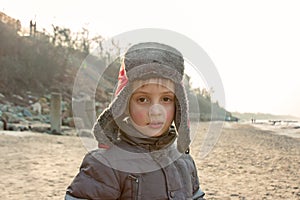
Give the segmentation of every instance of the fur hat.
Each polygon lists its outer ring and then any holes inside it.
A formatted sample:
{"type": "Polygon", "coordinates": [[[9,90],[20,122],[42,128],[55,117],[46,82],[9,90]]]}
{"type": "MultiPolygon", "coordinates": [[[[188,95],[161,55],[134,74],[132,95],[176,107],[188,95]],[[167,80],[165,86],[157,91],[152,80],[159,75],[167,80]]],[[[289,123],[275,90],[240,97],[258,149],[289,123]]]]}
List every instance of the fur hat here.
{"type": "Polygon", "coordinates": [[[131,87],[132,82],[136,80],[143,80],[153,78],[162,78],[171,80],[175,85],[175,102],[176,112],[174,122],[178,134],[177,143],[177,148],[180,152],[184,152],[188,149],[190,142],[190,133],[188,111],[188,103],[185,89],[183,85],[184,67],[184,60],[182,54],[172,47],[160,43],[148,42],[146,43],[139,43],[129,48],[125,55],[120,69],[118,86],[116,90],[116,94],[114,99],[108,107],[99,116],[93,128],[93,132],[100,146],[102,145],[107,146],[111,146],[117,141],[119,129],[126,112],[126,108],[131,96],[132,91],[131,87]]]}

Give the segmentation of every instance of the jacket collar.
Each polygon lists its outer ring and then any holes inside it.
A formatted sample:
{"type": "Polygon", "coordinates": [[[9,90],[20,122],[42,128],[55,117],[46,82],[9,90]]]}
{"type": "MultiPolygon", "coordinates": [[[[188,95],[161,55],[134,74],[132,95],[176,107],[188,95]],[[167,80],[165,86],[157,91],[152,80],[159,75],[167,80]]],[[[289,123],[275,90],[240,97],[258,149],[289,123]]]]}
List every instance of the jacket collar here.
{"type": "MultiPolygon", "coordinates": [[[[120,129],[120,139],[130,144],[135,146],[139,146],[149,151],[154,151],[166,148],[173,144],[176,138],[177,137],[176,132],[174,127],[170,127],[168,131],[160,136],[158,137],[140,137],[132,135],[126,134],[124,130],[120,129]]],[[[138,131],[131,125],[129,123],[128,126],[130,126],[130,129],[135,129],[134,132],[138,131]]]]}

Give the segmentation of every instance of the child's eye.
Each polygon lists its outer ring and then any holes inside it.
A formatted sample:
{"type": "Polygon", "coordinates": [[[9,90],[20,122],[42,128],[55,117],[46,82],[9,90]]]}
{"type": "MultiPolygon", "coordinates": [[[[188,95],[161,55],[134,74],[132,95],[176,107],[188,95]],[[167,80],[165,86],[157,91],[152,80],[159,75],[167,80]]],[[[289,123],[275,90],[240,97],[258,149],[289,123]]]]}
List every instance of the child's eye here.
{"type": "Polygon", "coordinates": [[[149,101],[150,100],[145,97],[140,97],[136,99],[138,100],[137,101],[141,103],[148,103],[149,101]]]}
{"type": "Polygon", "coordinates": [[[163,97],[162,100],[164,102],[172,102],[173,100],[173,98],[169,97],[163,97]]]}

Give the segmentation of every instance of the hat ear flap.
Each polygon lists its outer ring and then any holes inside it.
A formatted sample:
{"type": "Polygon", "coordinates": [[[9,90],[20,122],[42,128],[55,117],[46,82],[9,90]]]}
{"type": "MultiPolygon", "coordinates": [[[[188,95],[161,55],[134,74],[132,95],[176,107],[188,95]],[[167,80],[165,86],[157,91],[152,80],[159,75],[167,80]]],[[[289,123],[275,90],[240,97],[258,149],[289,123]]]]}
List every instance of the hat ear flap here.
{"type": "Polygon", "coordinates": [[[186,151],[189,147],[191,141],[190,138],[189,115],[188,117],[188,102],[186,93],[184,88],[183,85],[179,84],[175,87],[175,96],[176,94],[175,103],[175,107],[176,111],[174,121],[174,123],[178,133],[177,147],[180,153],[181,152],[182,153],[186,151]]]}
{"type": "Polygon", "coordinates": [[[93,127],[93,133],[99,144],[105,144],[110,146],[117,141],[119,130],[118,120],[123,117],[124,113],[126,113],[126,106],[124,106],[124,102],[128,102],[131,94],[130,93],[129,84],[127,84],[120,90],[118,95],[114,98],[113,102],[101,113],[93,127]]]}
{"type": "Polygon", "coordinates": [[[102,143],[100,144],[112,145],[112,141],[113,142],[117,140],[118,132],[118,126],[117,126],[114,118],[110,108],[105,109],[102,113],[98,118],[95,124],[94,123],[93,132],[95,137],[99,144],[102,143]]]}

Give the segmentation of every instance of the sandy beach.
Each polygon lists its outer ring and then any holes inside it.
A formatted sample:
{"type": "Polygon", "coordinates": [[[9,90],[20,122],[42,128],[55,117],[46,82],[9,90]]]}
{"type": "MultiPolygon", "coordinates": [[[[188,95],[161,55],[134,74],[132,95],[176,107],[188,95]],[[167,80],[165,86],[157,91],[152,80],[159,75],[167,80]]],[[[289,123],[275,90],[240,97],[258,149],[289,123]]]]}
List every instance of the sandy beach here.
{"type": "MultiPolygon", "coordinates": [[[[202,189],[206,192],[206,199],[300,199],[300,138],[277,134],[289,129],[275,129],[269,125],[255,125],[239,123],[225,123],[218,141],[210,153],[204,158],[199,158],[200,145],[202,141],[200,136],[193,141],[191,152],[196,161],[202,189]]],[[[80,138],[75,136],[62,136],[28,132],[14,132],[0,131],[0,161],[1,172],[0,187],[2,199],[63,199],[66,188],[77,173],[84,154],[87,152],[80,138]]],[[[202,123],[199,132],[205,132],[207,128],[207,123],[202,123]]],[[[300,128],[292,131],[295,136],[300,135],[300,128]]]]}

